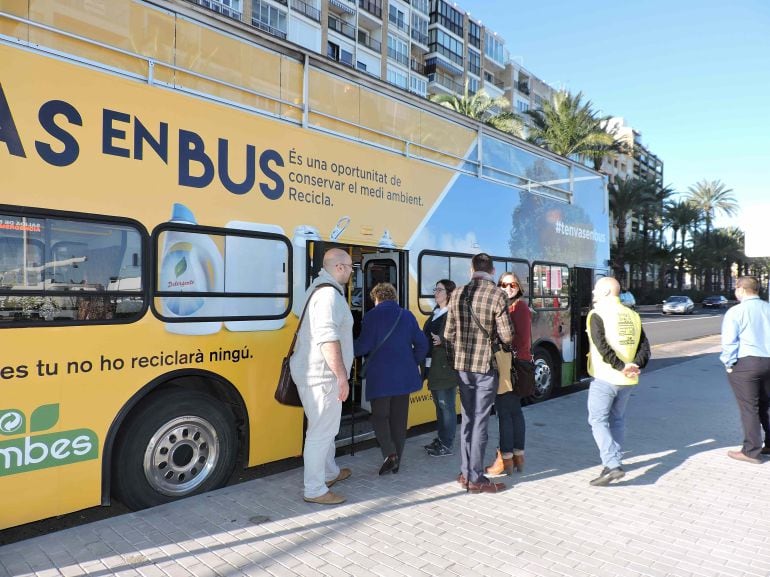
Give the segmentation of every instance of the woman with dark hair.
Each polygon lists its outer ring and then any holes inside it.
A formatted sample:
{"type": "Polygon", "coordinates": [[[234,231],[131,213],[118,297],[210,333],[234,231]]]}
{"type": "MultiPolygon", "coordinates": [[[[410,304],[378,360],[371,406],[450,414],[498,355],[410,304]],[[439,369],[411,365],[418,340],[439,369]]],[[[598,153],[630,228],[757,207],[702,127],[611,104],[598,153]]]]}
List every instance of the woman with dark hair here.
{"type": "MultiPolygon", "coordinates": [[[[499,424],[499,446],[495,462],[484,470],[487,475],[511,474],[515,468],[520,473],[524,467],[525,421],[521,405],[521,391],[515,390],[496,395],[495,406],[499,424]]],[[[531,363],[532,359],[531,348],[531,313],[518,278],[513,272],[506,272],[499,278],[498,285],[506,294],[509,300],[509,312],[514,328],[512,347],[515,360],[531,363]]]]}
{"type": "Polygon", "coordinates": [[[379,474],[398,472],[406,437],[410,393],[420,390],[422,386],[419,367],[428,351],[428,343],[413,314],[398,305],[395,287],[388,283],[378,283],[369,293],[376,306],[363,316],[360,335],[354,344],[355,356],[368,356],[365,367],[365,395],[372,408],[371,421],[384,458],[379,474]]]}
{"type": "Polygon", "coordinates": [[[436,304],[432,316],[426,321],[423,330],[430,344],[430,348],[426,362],[428,387],[431,392],[436,411],[437,423],[437,436],[430,444],[425,446],[428,455],[435,457],[452,456],[457,420],[456,400],[457,388],[457,373],[449,362],[445,345],[444,332],[446,321],[447,306],[450,297],[457,285],[449,279],[442,279],[437,282],[433,291],[436,304]]]}

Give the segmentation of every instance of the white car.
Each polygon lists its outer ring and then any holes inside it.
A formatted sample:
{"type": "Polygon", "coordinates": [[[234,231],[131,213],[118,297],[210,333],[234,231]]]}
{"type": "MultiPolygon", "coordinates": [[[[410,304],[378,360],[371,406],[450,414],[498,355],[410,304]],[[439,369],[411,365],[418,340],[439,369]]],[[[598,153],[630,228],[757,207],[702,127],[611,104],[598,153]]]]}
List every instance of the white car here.
{"type": "Polygon", "coordinates": [[[691,314],[693,311],[695,306],[693,301],[688,296],[669,296],[663,303],[662,310],[663,314],[691,314]]]}

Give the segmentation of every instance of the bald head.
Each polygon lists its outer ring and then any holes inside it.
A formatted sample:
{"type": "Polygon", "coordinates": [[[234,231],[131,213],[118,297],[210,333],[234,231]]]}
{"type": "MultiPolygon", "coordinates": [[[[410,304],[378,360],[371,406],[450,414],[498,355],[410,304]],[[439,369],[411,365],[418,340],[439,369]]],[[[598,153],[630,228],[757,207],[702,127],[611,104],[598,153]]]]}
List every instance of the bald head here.
{"type": "Polygon", "coordinates": [[[347,283],[352,273],[352,259],[348,253],[340,249],[333,248],[324,253],[323,264],[323,268],[338,282],[343,285],[347,283]]]}
{"type": "Polygon", "coordinates": [[[337,248],[333,248],[324,253],[323,263],[323,267],[329,272],[338,264],[351,262],[349,255],[343,250],[337,248]]]}
{"type": "Polygon", "coordinates": [[[597,281],[593,290],[593,300],[596,302],[601,299],[609,297],[618,297],[620,294],[620,286],[617,280],[611,277],[602,277],[597,281]]]}

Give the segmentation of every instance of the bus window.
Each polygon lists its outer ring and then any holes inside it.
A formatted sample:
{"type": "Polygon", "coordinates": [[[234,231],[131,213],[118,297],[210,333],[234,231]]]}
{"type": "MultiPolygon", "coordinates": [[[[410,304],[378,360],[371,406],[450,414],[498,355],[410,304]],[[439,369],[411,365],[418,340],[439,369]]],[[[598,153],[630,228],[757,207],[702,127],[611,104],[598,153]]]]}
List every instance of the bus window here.
{"type": "Polygon", "coordinates": [[[459,286],[465,285],[470,280],[472,255],[468,255],[460,253],[446,253],[435,251],[422,251],[418,258],[418,266],[419,300],[420,310],[425,314],[429,314],[434,305],[433,296],[433,288],[440,279],[448,279],[453,281],[459,286]]]}
{"type": "Polygon", "coordinates": [[[537,263],[533,267],[533,275],[531,305],[537,309],[569,309],[569,271],[568,266],[537,263]]]}
{"type": "Polygon", "coordinates": [[[284,236],[269,232],[209,228],[204,226],[200,232],[187,227],[164,226],[157,234],[157,254],[155,308],[162,320],[173,323],[196,322],[206,318],[216,322],[227,319],[226,328],[235,331],[274,330],[281,328],[290,309],[290,288],[292,265],[290,258],[290,241],[284,236]]]}
{"type": "Polygon", "coordinates": [[[0,215],[0,316],[0,325],[24,323],[35,324],[52,321],[87,322],[133,320],[144,308],[141,267],[142,233],[138,230],[123,224],[85,220],[5,215],[0,215]]]}

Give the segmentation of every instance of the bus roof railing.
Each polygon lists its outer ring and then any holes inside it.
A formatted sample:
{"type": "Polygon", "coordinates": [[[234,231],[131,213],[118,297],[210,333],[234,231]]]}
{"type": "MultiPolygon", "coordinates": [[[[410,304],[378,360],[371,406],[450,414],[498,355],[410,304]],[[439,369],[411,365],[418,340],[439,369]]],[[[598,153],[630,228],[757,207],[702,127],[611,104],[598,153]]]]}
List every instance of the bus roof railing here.
{"type": "MultiPolygon", "coordinates": [[[[561,164],[570,172],[570,178],[538,181],[481,161],[481,146],[476,146],[477,158],[461,157],[447,150],[442,150],[330,114],[311,109],[307,101],[298,103],[178,66],[26,18],[0,11],[0,17],[36,28],[137,60],[145,63],[146,75],[113,66],[107,63],[64,52],[23,39],[0,35],[0,43],[11,45],[22,45],[33,51],[43,52],[59,58],[110,71],[119,75],[195,96],[266,117],[280,120],[296,125],[305,125],[305,121],[283,113],[277,113],[186,86],[176,81],[178,75],[185,75],[277,104],[304,114],[325,118],[360,131],[397,142],[399,146],[390,146],[374,140],[358,137],[307,122],[307,128],[417,160],[513,188],[548,197],[558,201],[571,202],[573,197],[572,186],[575,181],[586,179],[572,177],[574,162],[568,159],[552,159],[542,153],[542,158],[561,164]],[[175,73],[173,83],[158,80],[156,68],[163,68],[175,73]],[[416,152],[421,151],[451,160],[446,162],[416,152]],[[565,182],[569,182],[569,191],[553,185],[565,182]],[[500,179],[488,173],[501,175],[500,179]],[[507,179],[514,179],[521,182],[512,182],[507,179]]],[[[475,130],[478,143],[484,135],[499,139],[501,135],[478,122],[475,130]]],[[[328,74],[334,73],[314,66],[305,58],[304,62],[298,61],[304,67],[328,74]]],[[[367,86],[366,89],[384,97],[388,95],[367,86]]],[[[417,108],[422,112],[439,116],[427,108],[417,108]]],[[[472,131],[470,127],[458,123],[457,126],[472,131]]],[[[255,43],[259,49],[271,51],[266,47],[255,43]]],[[[248,39],[236,37],[248,43],[248,39]]],[[[539,153],[520,148],[526,152],[539,153]]],[[[589,172],[588,167],[579,166],[589,172]]],[[[511,147],[517,145],[505,142],[511,147]]],[[[598,173],[595,178],[602,178],[598,173]]]]}

